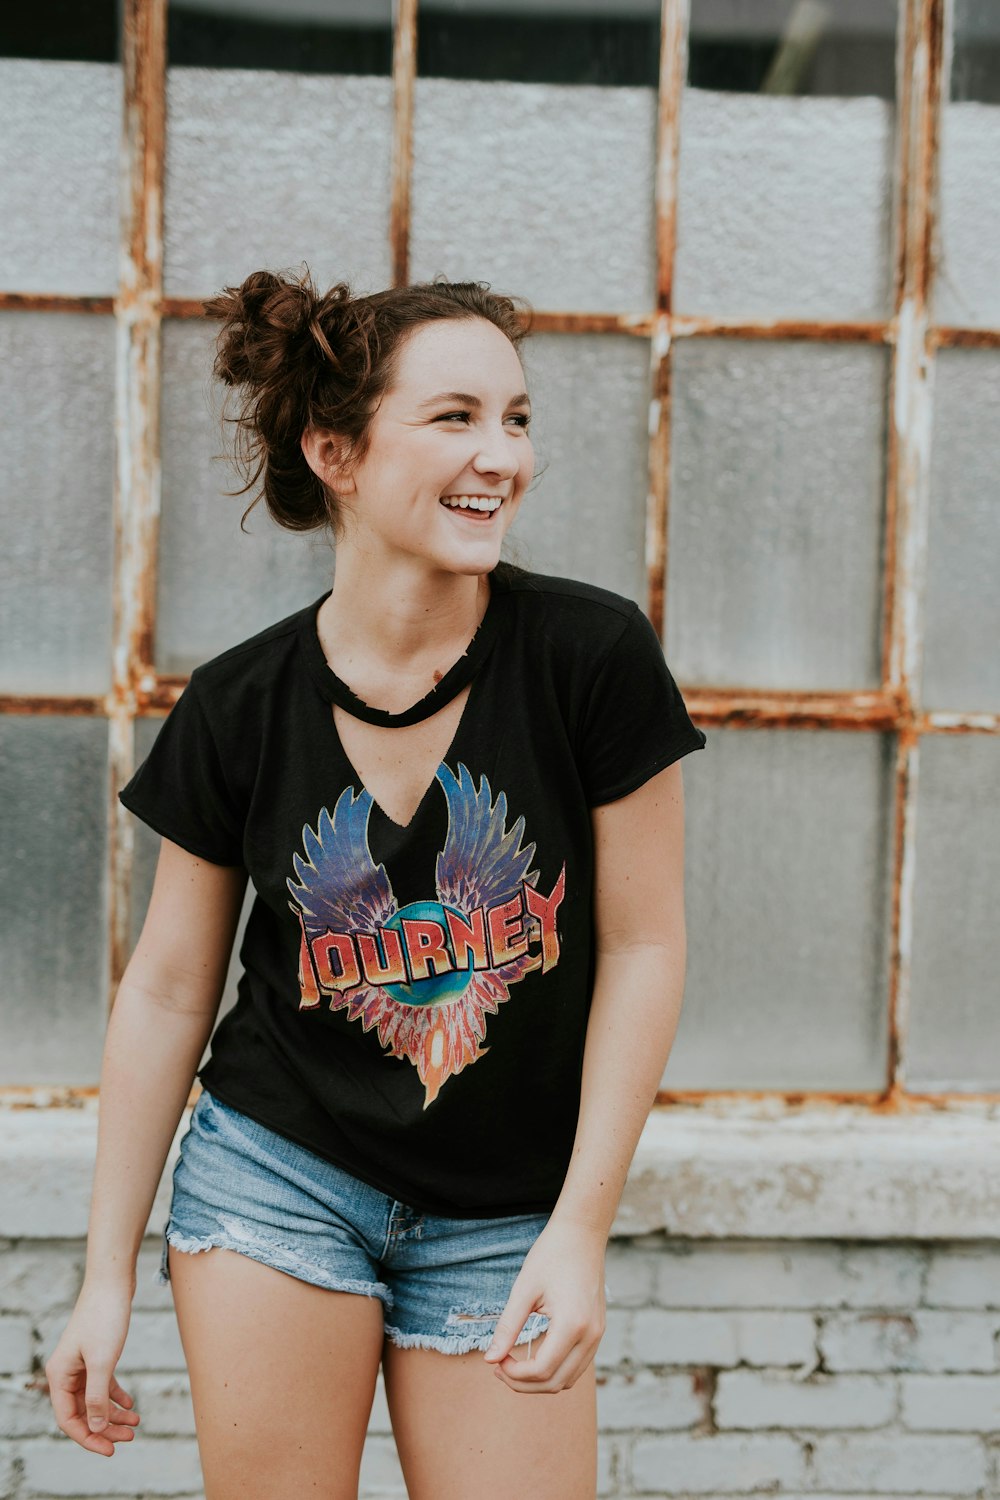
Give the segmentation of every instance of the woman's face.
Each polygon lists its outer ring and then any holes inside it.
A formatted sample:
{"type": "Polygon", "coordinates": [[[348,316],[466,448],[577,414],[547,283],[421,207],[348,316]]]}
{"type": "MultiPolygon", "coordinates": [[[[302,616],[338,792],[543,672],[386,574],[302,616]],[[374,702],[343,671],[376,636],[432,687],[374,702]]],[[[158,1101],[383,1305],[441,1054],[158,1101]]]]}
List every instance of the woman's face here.
{"type": "Polygon", "coordinates": [[[496,326],[482,318],[461,319],[444,319],[419,325],[400,345],[396,383],[385,395],[373,419],[370,448],[362,463],[348,475],[346,489],[334,476],[333,487],[342,498],[350,535],[364,550],[421,557],[443,571],[481,575],[498,562],[503,538],[512,523],[535,470],[533,450],[527,427],[530,410],[522,367],[514,346],[496,326]]]}

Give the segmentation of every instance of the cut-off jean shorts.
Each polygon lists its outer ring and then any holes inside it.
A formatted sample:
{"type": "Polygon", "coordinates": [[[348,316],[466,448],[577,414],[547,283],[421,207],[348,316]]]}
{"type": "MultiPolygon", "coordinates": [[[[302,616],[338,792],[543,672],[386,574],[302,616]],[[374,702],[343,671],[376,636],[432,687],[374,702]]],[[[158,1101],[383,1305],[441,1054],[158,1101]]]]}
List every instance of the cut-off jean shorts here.
{"type": "MultiPolygon", "coordinates": [[[[169,1284],[168,1243],[189,1254],[215,1247],[230,1249],[321,1287],[382,1299],[385,1335],[394,1345],[460,1353],[487,1347],[525,1257],[551,1215],[538,1213],[496,1218],[451,1218],[422,1213],[389,1196],[202,1090],[193,1110],[173,1172],[171,1208],[163,1236],[158,1283],[169,1284]]],[[[533,1311],[515,1341],[518,1345],[537,1338],[548,1326],[548,1317],[533,1311]]]]}

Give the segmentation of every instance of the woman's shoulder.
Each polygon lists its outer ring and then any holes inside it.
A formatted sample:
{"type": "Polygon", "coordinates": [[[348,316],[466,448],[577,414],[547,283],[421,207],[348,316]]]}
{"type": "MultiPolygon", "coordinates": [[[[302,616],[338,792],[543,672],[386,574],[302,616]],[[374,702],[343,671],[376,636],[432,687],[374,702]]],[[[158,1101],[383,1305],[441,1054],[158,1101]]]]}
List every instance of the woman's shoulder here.
{"type": "Polygon", "coordinates": [[[639,609],[634,599],[605,587],[584,580],[561,575],[544,574],[512,566],[505,579],[506,586],[517,599],[520,614],[529,628],[544,625],[547,635],[570,650],[591,656],[610,649],[620,638],[639,609]]]}
{"type": "Polygon", "coordinates": [[[193,669],[190,675],[196,686],[214,697],[249,684],[259,690],[268,680],[281,676],[286,669],[288,655],[297,648],[298,636],[310,612],[316,612],[325,594],[204,660],[193,669]]]}

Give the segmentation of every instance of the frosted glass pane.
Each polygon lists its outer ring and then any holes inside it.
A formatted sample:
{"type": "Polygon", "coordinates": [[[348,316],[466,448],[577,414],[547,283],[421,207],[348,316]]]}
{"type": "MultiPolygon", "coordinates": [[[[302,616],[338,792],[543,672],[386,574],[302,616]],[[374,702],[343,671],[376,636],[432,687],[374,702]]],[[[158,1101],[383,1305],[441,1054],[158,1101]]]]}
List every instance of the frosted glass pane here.
{"type": "Polygon", "coordinates": [[[1000,353],[994,350],[939,350],[936,361],[924,647],[923,700],[925,708],[1000,712],[1000,590],[1000,499],[996,482],[1000,463],[1000,435],[995,418],[1000,405],[1000,353]]]}
{"type": "Polygon", "coordinates": [[[997,162],[1000,158],[1000,12],[994,0],[955,0],[953,59],[949,92],[942,110],[940,153],[940,204],[938,230],[939,247],[931,303],[934,322],[971,327],[1000,326],[1000,201],[997,194],[997,162]]]}
{"type": "Polygon", "coordinates": [[[921,739],[917,790],[916,861],[911,1017],[906,1051],[908,1084],[920,1090],[1000,1090],[1000,891],[1000,738],[986,735],[957,736],[927,735],[921,739]]]}
{"type": "Polygon", "coordinates": [[[347,279],[359,293],[385,286],[391,276],[388,254],[392,87],[390,78],[315,76],[244,69],[169,68],[167,86],[168,115],[165,198],[165,291],[169,296],[208,296],[258,270],[296,267],[305,259],[322,291],[335,280],[347,279]]]}
{"type": "Polygon", "coordinates": [[[581,578],[630,596],[645,606],[644,534],[647,481],[647,417],[649,397],[649,341],[620,335],[534,335],[522,344],[522,359],[532,400],[532,433],[536,475],[510,531],[504,554],[540,572],[581,578]]]}
{"type": "Polygon", "coordinates": [[[878,686],[882,531],[886,353],[882,347],[688,338],[675,343],[666,641],[672,664],[682,679],[724,686],[811,690],[863,689],[878,686]]]}
{"type": "Polygon", "coordinates": [[[101,693],[109,688],[110,666],[115,334],[113,318],[96,315],[12,311],[0,315],[0,544],[0,690],[15,693],[101,693]]]}
{"type": "Polygon", "coordinates": [[[617,311],[651,309],[654,298],[653,198],[656,98],[653,89],[547,85],[418,78],[416,82],[413,151],[411,277],[428,280],[440,271],[455,280],[488,280],[495,291],[525,296],[538,308],[617,311]]]}
{"type": "Polygon", "coordinates": [[[0,216],[0,262],[4,289],[22,292],[110,295],[117,293],[119,224],[118,179],[122,105],[122,78],[119,64],[1,58],[0,63],[0,177],[3,183],[3,212],[0,216]]]}
{"type": "MultiPolygon", "coordinates": [[[[130,952],[134,950],[142,931],[152,891],[161,843],[160,836],[126,809],[125,817],[134,827],[134,856],[130,908],[130,952]]],[[[248,878],[243,906],[234,942],[216,1025],[236,1002],[238,980],[243,969],[238,957],[248,916],[256,893],[252,883],[248,878]]],[[[137,719],[135,726],[135,765],[139,765],[149,752],[163,722],[163,717],[137,719]]],[[[207,1045],[201,1061],[206,1060],[210,1049],[207,1045]]]]}
{"type": "Polygon", "coordinates": [[[879,98],[808,98],[738,94],[686,88],[682,102],[674,304],[676,312],[736,318],[794,318],[881,319],[891,314],[892,169],[894,105],[879,98]]]}
{"type": "Polygon", "coordinates": [[[167,320],[163,327],[162,488],[155,662],[161,672],[185,674],[204,660],[309,602],[333,582],[333,551],[320,533],[303,536],[280,529],[269,517],[261,500],[240,530],[240,520],[252,496],[226,496],[244,482],[229,463],[215,456],[229,449],[232,429],[222,433],[220,417],[225,388],[210,377],[217,325],[214,321],[167,320]]]}
{"type": "Polygon", "coordinates": [[[96,1085],[99,1079],[108,1001],[106,880],[107,722],[102,718],[0,715],[0,805],[4,809],[0,886],[0,951],[4,978],[0,991],[0,1030],[5,1041],[0,1053],[0,1083],[96,1085]]]}
{"type": "Polygon", "coordinates": [[[879,1087],[885,1078],[892,830],[892,747],[888,738],[855,731],[716,729],[710,735],[711,760],[685,770],[688,961],[684,1009],[662,1085],[667,1088],[865,1089],[879,1087]]]}
{"type": "Polygon", "coordinates": [[[945,104],[943,111],[941,143],[939,236],[942,252],[933,284],[932,315],[935,323],[974,327],[1000,326],[1000,195],[996,191],[997,163],[1000,158],[1000,107],[976,102],[945,104]]]}

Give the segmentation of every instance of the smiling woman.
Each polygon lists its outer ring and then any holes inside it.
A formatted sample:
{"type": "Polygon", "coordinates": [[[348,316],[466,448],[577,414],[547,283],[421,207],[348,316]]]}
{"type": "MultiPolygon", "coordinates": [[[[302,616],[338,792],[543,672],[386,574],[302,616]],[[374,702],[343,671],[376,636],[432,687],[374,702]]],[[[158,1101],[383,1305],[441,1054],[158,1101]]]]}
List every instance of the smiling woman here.
{"type": "MultiPolygon", "coordinates": [[[[102,1266],[132,1234],[107,1185],[127,1161],[127,1193],[151,1192],[164,1160],[151,1148],[136,1160],[134,1100],[142,1099],[142,1138],[168,1143],[218,1008],[214,986],[248,873],[256,894],[240,955],[239,1002],[214,1029],[197,1107],[181,1143],[158,1275],[171,1284],[191,1381],[207,1500],[317,1493],[352,1500],[380,1362],[407,1492],[416,1499],[495,1492],[496,1475],[527,1500],[583,1500],[597,1492],[595,1352],[605,1327],[604,1254],[626,1173],[670,1048],[684,980],[681,757],[702,746],[648,619],[632,599],[572,578],[542,575],[500,560],[501,546],[534,476],[529,399],[519,353],[527,319],[484,284],[436,281],[354,298],[345,282],[321,297],[307,280],[258,271],[205,306],[220,319],[215,371],[239,396],[237,456],[276,522],[297,531],[328,527],[336,541],[333,585],[318,598],[196,668],[120,801],[164,837],[154,896],[109,1029],[90,1254],[102,1266]],[[303,1430],[290,1403],[304,1368],[329,1420],[303,1430]],[[145,1049],[121,1030],[145,1025],[155,995],[157,1045],[145,1049]],[[175,1062],[163,1061],[164,1013],[174,1015],[175,1062]],[[425,1434],[447,1422],[453,1439],[429,1449],[425,1434]],[[556,1404],[513,1401],[527,1393],[558,1394],[556,1404]],[[137,1081],[136,1057],[156,1058],[137,1081]],[[295,1451],[279,1439],[294,1424],[295,1451]]],[[[89,1405],[112,1418],[101,1452],[132,1432],[121,1415],[125,1395],[88,1339],[110,1317],[124,1338],[121,1296],[110,1311],[90,1287],[107,1285],[98,1270],[47,1369],[55,1398],[69,1406],[82,1365],[90,1371],[89,1405]]]]}

